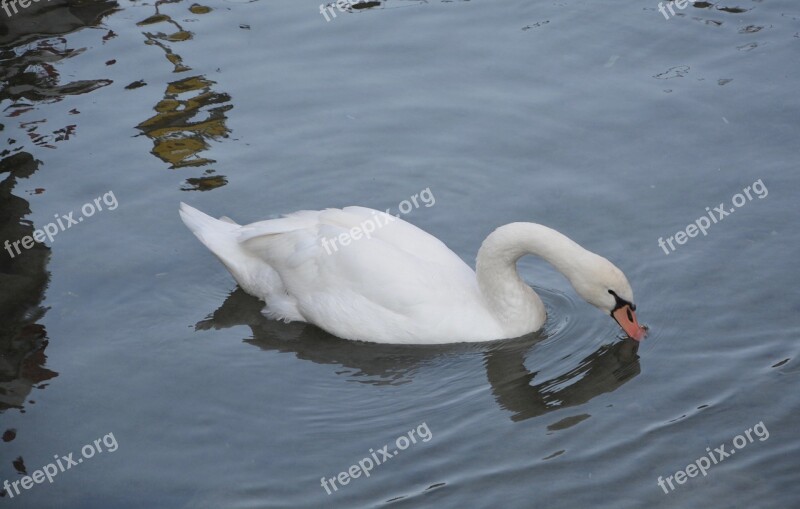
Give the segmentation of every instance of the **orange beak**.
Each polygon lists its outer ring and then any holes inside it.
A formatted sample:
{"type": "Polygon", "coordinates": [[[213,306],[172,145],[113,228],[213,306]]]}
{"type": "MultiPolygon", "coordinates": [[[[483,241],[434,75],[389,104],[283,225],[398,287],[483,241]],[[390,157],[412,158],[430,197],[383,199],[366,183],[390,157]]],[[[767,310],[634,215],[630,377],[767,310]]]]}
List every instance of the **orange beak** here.
{"type": "Polygon", "coordinates": [[[647,330],[638,323],[635,313],[629,304],[625,304],[616,309],[612,312],[612,316],[630,338],[639,341],[644,338],[646,331],[647,330]]]}

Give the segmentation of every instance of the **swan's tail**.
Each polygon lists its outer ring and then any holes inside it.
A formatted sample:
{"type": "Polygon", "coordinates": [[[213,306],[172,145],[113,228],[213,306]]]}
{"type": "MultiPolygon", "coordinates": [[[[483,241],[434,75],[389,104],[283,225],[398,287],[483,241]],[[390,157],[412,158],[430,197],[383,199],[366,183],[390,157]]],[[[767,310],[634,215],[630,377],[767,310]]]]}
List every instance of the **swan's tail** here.
{"type": "Polygon", "coordinates": [[[272,318],[281,319],[288,321],[306,321],[297,307],[297,302],[289,296],[278,273],[263,260],[251,254],[240,245],[243,227],[226,217],[216,219],[182,202],[179,211],[182,220],[201,242],[223,263],[242,289],[267,303],[266,313],[272,318]]]}
{"type": "Polygon", "coordinates": [[[182,202],[179,211],[182,221],[207,248],[221,261],[238,281],[244,256],[237,240],[237,233],[241,226],[226,217],[216,219],[182,202]]]}

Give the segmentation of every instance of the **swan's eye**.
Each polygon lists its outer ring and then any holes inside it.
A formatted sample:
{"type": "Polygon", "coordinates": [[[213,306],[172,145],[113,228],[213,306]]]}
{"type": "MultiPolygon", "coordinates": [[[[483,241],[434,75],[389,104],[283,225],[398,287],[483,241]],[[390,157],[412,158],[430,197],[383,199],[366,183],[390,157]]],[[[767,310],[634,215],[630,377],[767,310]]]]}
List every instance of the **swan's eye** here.
{"type": "MultiPolygon", "coordinates": [[[[610,294],[615,298],[616,304],[615,310],[626,305],[630,307],[629,308],[628,314],[630,318],[631,311],[636,311],[636,305],[618,296],[616,292],[610,289],[609,288],[608,293],[610,294]]],[[[631,320],[632,322],[632,317],[631,320]]]]}

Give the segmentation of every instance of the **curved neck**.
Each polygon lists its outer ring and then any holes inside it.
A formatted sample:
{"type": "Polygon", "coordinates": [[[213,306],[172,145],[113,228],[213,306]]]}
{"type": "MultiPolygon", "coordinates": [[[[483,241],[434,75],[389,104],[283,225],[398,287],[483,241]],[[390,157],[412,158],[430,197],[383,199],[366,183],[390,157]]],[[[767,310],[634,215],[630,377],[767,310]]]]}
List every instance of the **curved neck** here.
{"type": "Polygon", "coordinates": [[[533,223],[511,223],[498,228],[485,239],[477,255],[476,272],[479,287],[488,305],[502,325],[510,334],[521,335],[537,329],[544,323],[546,316],[545,308],[539,296],[519,276],[516,265],[518,260],[524,255],[531,254],[541,257],[566,276],[574,286],[579,275],[588,251],[564,235],[545,226],[533,223]]]}

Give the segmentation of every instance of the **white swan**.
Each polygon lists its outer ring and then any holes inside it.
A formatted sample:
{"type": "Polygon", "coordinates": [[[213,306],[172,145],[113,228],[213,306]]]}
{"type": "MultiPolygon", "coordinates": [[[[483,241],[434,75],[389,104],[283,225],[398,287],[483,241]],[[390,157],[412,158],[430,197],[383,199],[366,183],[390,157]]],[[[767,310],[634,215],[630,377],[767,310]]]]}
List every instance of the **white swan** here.
{"type": "Polygon", "coordinates": [[[516,262],[527,253],[540,256],[564,274],[581,297],[611,315],[629,336],[639,341],[647,330],[637,323],[632,290],[624,274],[606,259],[587,250],[555,230],[533,223],[514,223],[501,226],[488,236],[478,251],[476,273],[437,238],[395,216],[364,207],[295,212],[282,217],[241,226],[227,218],[215,219],[181,202],[180,213],[183,222],[225,266],[245,291],[267,303],[264,312],[269,318],[312,323],[337,337],[382,343],[426,344],[480,341],[517,337],[541,329],[546,319],[545,307],[537,294],[517,275],[516,262]]]}

